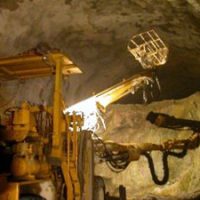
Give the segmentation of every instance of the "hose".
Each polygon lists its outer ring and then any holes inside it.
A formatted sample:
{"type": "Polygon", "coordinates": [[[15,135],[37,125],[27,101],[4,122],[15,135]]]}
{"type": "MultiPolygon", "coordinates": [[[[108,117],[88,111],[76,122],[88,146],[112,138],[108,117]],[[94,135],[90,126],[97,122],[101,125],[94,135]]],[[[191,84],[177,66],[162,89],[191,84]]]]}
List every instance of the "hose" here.
{"type": "Polygon", "coordinates": [[[169,171],[168,160],[168,156],[172,156],[178,158],[183,158],[187,153],[187,149],[186,147],[182,150],[184,151],[178,152],[164,151],[163,154],[162,158],[163,168],[163,175],[162,179],[159,179],[156,173],[153,160],[149,152],[144,152],[143,154],[146,158],[148,162],[149,168],[151,173],[152,179],[153,180],[155,184],[159,185],[163,185],[167,183],[169,178],[169,171]]]}

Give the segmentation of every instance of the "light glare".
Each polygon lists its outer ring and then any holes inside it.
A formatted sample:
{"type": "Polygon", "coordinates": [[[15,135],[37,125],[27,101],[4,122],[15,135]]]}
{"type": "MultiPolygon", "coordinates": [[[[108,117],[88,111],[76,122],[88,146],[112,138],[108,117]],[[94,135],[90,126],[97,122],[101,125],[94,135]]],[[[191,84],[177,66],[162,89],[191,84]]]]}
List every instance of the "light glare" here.
{"type": "MultiPolygon", "coordinates": [[[[67,108],[63,111],[65,115],[66,114],[68,113],[71,114],[74,112],[79,113],[83,113],[84,119],[84,124],[82,128],[84,130],[89,130],[94,132],[97,131],[98,127],[98,119],[99,119],[103,120],[100,115],[99,111],[96,104],[96,97],[94,96],[92,97],[91,97],[78,103],[73,105],[68,108],[67,108]]],[[[103,126],[104,124],[102,120],[103,126]]]]}

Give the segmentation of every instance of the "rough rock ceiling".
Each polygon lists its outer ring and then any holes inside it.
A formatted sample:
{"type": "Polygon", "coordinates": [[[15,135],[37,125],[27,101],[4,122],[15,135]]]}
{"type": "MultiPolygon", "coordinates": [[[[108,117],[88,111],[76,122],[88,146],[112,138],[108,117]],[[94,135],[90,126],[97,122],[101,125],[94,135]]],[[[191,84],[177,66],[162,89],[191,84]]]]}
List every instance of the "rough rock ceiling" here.
{"type": "MultiPolygon", "coordinates": [[[[161,82],[162,92],[160,99],[182,98],[200,89],[200,83],[199,79],[200,73],[199,65],[200,61],[200,0],[151,0],[89,0],[29,0],[8,0],[6,1],[0,0],[0,56],[12,55],[23,51],[33,47],[42,42],[47,42],[51,47],[56,47],[67,53],[75,63],[85,72],[81,77],[73,77],[66,81],[67,98],[70,103],[77,101],[103,89],[141,70],[140,66],[134,59],[126,49],[127,43],[133,34],[148,30],[152,28],[156,29],[159,34],[168,46],[170,50],[169,61],[163,68],[158,71],[161,82]]],[[[140,102],[139,94],[138,97],[130,97],[121,102],[128,103],[140,102]]]]}

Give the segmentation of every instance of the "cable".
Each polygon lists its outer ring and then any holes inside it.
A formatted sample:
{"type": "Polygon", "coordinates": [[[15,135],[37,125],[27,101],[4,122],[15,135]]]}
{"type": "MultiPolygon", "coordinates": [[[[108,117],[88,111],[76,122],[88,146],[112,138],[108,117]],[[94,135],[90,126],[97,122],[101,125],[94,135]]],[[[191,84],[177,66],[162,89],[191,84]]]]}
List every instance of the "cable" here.
{"type": "Polygon", "coordinates": [[[101,158],[102,160],[103,158],[106,162],[106,163],[110,170],[116,173],[118,173],[126,169],[130,162],[129,160],[129,156],[128,152],[115,152],[115,153],[110,150],[106,147],[106,145],[103,141],[97,134],[93,133],[93,135],[97,140],[98,141],[103,145],[104,151],[103,155],[97,153],[97,151],[95,151],[96,156],[101,158]]]}
{"type": "Polygon", "coordinates": [[[128,159],[129,157],[128,152],[125,152],[123,155],[121,154],[116,155],[118,156],[118,158],[113,156],[115,156],[115,155],[111,153],[107,158],[106,160],[108,161],[106,163],[107,165],[111,170],[112,171],[116,173],[123,172],[121,171],[125,170],[130,163],[129,159],[128,159]]]}
{"type": "Polygon", "coordinates": [[[159,185],[163,185],[167,183],[169,178],[169,171],[168,160],[168,156],[172,156],[178,158],[183,158],[187,153],[187,149],[186,145],[188,144],[185,144],[185,147],[182,152],[178,152],[164,151],[163,154],[162,158],[163,166],[163,176],[161,180],[158,177],[155,171],[154,163],[152,158],[149,152],[144,152],[143,154],[146,158],[148,162],[149,168],[151,173],[152,179],[153,180],[155,184],[159,185]]]}
{"type": "Polygon", "coordinates": [[[163,177],[160,181],[158,178],[157,174],[156,174],[153,160],[149,152],[146,152],[142,154],[147,158],[149,166],[150,172],[151,172],[152,180],[158,185],[163,185],[168,181],[169,177],[169,170],[167,158],[168,156],[166,152],[163,152],[162,163],[163,161],[163,177]]]}

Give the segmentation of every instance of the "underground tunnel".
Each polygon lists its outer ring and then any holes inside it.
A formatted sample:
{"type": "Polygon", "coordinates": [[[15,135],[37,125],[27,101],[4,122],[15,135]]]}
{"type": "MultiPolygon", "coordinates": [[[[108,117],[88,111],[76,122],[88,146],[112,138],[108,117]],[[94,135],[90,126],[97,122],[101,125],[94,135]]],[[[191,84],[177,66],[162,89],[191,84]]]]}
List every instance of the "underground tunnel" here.
{"type": "Polygon", "coordinates": [[[200,69],[200,2],[196,0],[85,0],[0,0],[0,116],[0,199],[17,200],[21,199],[72,200],[110,200],[114,199],[147,200],[181,200],[200,199],[199,149],[200,135],[200,113],[199,109],[200,69]],[[138,36],[142,42],[134,49],[128,45],[138,36]],[[74,109],[79,103],[83,103],[79,110],[74,109]]]}

